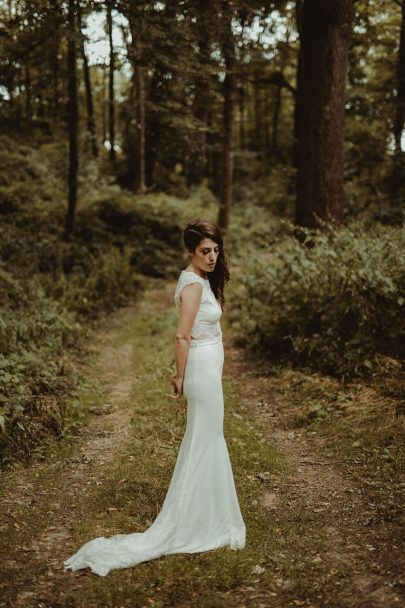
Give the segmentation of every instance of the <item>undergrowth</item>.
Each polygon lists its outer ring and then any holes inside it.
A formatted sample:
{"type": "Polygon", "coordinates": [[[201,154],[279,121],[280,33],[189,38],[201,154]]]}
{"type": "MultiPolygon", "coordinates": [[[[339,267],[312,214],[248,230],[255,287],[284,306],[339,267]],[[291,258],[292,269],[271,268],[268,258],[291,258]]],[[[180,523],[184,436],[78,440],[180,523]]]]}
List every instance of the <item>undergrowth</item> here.
{"type": "Polygon", "coordinates": [[[366,228],[360,221],[340,228],[325,225],[322,231],[305,231],[305,241],[301,242],[291,234],[282,236],[275,242],[243,260],[242,270],[232,286],[233,303],[231,312],[234,330],[240,344],[254,350],[258,349],[273,360],[287,360],[342,377],[375,373],[400,368],[405,354],[405,232],[403,228],[383,226],[378,224],[366,228]]]}

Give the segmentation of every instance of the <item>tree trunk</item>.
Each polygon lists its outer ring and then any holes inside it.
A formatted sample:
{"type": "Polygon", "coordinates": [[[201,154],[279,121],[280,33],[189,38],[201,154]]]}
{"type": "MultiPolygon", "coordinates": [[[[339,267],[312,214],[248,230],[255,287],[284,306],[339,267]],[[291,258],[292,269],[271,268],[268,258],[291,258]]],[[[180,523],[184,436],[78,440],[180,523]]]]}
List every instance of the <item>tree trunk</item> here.
{"type": "Polygon", "coordinates": [[[60,41],[61,15],[57,0],[51,0],[50,4],[52,12],[54,24],[54,29],[52,33],[52,40],[50,50],[49,65],[50,63],[50,78],[52,90],[51,109],[50,113],[53,121],[56,121],[59,115],[59,51],[60,41]]]}
{"type": "Polygon", "coordinates": [[[298,74],[297,107],[297,153],[298,169],[297,180],[296,223],[301,226],[314,227],[318,225],[317,216],[324,220],[342,221],[345,195],[344,190],[343,135],[346,76],[348,53],[354,16],[353,0],[336,0],[332,3],[321,0],[304,0],[299,9],[300,53],[298,74]]]}
{"type": "Polygon", "coordinates": [[[27,123],[29,124],[32,118],[32,100],[31,81],[31,77],[29,61],[27,58],[25,65],[25,87],[26,113],[25,111],[27,123]]]}
{"type": "Polygon", "coordinates": [[[244,80],[244,75],[242,71],[241,78],[239,89],[239,93],[238,97],[239,103],[239,147],[241,151],[246,150],[246,144],[245,121],[245,102],[246,96],[244,80]]]}
{"type": "Polygon", "coordinates": [[[244,42],[244,36],[246,21],[246,14],[242,14],[239,11],[239,17],[241,21],[241,44],[239,52],[239,77],[236,86],[236,102],[239,125],[236,126],[236,133],[238,137],[235,143],[240,151],[244,151],[246,148],[246,128],[245,124],[246,102],[248,95],[246,88],[245,58],[246,52],[244,42]]]}
{"type": "Polygon", "coordinates": [[[104,149],[107,138],[107,126],[106,107],[107,103],[106,101],[107,97],[106,90],[107,89],[106,84],[107,79],[106,74],[107,66],[103,64],[102,69],[102,76],[101,99],[101,111],[102,145],[104,149]]]}
{"type": "Polygon", "coordinates": [[[94,111],[93,97],[91,83],[90,72],[86,52],[85,53],[84,37],[82,29],[82,20],[81,11],[79,7],[78,12],[78,25],[80,44],[80,48],[83,64],[83,73],[84,77],[86,98],[87,118],[87,130],[89,134],[91,143],[92,153],[94,157],[98,158],[98,150],[96,134],[96,129],[94,111]]]}
{"type": "Polygon", "coordinates": [[[233,176],[234,170],[234,155],[235,107],[236,85],[235,66],[236,62],[234,37],[232,27],[232,4],[226,0],[223,0],[222,4],[223,38],[222,50],[225,61],[226,74],[224,81],[223,132],[222,161],[221,192],[218,219],[219,226],[225,231],[227,230],[229,221],[229,215],[232,199],[233,176]]]}
{"type": "Polygon", "coordinates": [[[114,56],[113,38],[112,13],[112,2],[107,1],[107,28],[108,32],[110,56],[109,67],[109,111],[108,115],[109,123],[109,140],[110,146],[109,157],[111,162],[115,162],[116,158],[115,149],[115,109],[114,86],[115,63],[114,56]]]}
{"type": "Polygon", "coordinates": [[[133,83],[136,125],[135,162],[133,188],[136,193],[144,193],[146,190],[145,173],[145,145],[146,141],[145,132],[145,95],[144,68],[142,65],[142,42],[141,38],[142,30],[141,16],[135,13],[136,9],[131,12],[130,21],[131,36],[132,40],[131,50],[131,54],[133,74],[133,83]]]}
{"type": "Polygon", "coordinates": [[[212,108],[208,108],[207,117],[207,125],[208,129],[207,136],[207,175],[210,181],[212,190],[215,196],[220,196],[220,186],[219,181],[216,174],[216,165],[214,157],[214,151],[215,137],[212,131],[213,121],[213,112],[212,108]]]}
{"type": "Polygon", "coordinates": [[[401,21],[400,38],[397,67],[397,75],[395,113],[393,131],[395,147],[393,163],[393,170],[391,176],[391,196],[393,200],[397,199],[401,183],[401,177],[403,172],[402,167],[402,160],[403,156],[401,143],[405,120],[405,0],[403,0],[401,10],[401,21]]]}
{"type": "MultiPolygon", "coordinates": [[[[271,138],[269,133],[270,142],[267,150],[276,155],[280,156],[279,144],[278,143],[278,138],[283,99],[283,89],[288,84],[284,74],[288,61],[288,50],[290,38],[290,32],[288,29],[286,33],[285,46],[281,46],[280,76],[276,85],[274,108],[271,120],[271,138]]],[[[295,91],[290,89],[291,93],[295,94],[295,91]]],[[[270,115],[270,111],[265,113],[270,115]]]]}
{"type": "Polygon", "coordinates": [[[143,68],[139,64],[135,71],[136,110],[136,166],[134,187],[134,191],[138,193],[143,193],[146,191],[145,178],[145,145],[146,141],[145,132],[145,89],[143,68]]]}
{"type": "Polygon", "coordinates": [[[37,116],[41,119],[45,117],[45,111],[44,94],[42,90],[40,89],[37,94],[38,101],[37,106],[37,116]]]}
{"type": "Polygon", "coordinates": [[[198,33],[198,58],[201,69],[196,78],[195,87],[195,98],[194,107],[195,116],[199,124],[199,129],[196,134],[197,139],[195,153],[191,159],[190,166],[190,180],[189,185],[193,181],[200,181],[203,176],[207,174],[208,170],[207,143],[208,110],[210,103],[210,83],[205,70],[206,66],[210,64],[210,50],[209,21],[211,17],[211,12],[208,0],[201,0],[198,5],[197,29],[198,33]]]}
{"type": "Polygon", "coordinates": [[[262,94],[262,86],[260,83],[260,76],[259,71],[257,68],[254,72],[254,85],[253,89],[254,105],[254,139],[255,137],[254,148],[258,155],[259,160],[262,160],[263,148],[262,139],[263,141],[263,119],[262,94]]]}
{"type": "Polygon", "coordinates": [[[68,40],[67,46],[68,92],[68,123],[69,145],[69,161],[68,184],[68,208],[65,229],[66,234],[73,233],[77,198],[78,158],[78,107],[77,86],[76,63],[76,43],[75,38],[76,34],[75,21],[76,16],[75,13],[76,9],[75,0],[69,0],[68,5],[68,28],[67,32],[68,40]]]}
{"type": "Polygon", "coordinates": [[[51,113],[52,119],[56,121],[58,117],[59,113],[59,60],[58,56],[59,50],[59,32],[55,31],[53,35],[54,40],[53,41],[54,52],[52,53],[50,70],[51,69],[52,94],[51,107],[51,113]]]}
{"type": "Polygon", "coordinates": [[[282,87],[279,83],[276,87],[274,103],[274,108],[272,117],[271,140],[269,147],[271,152],[276,155],[279,151],[278,146],[278,135],[279,125],[282,103],[282,87]]]}

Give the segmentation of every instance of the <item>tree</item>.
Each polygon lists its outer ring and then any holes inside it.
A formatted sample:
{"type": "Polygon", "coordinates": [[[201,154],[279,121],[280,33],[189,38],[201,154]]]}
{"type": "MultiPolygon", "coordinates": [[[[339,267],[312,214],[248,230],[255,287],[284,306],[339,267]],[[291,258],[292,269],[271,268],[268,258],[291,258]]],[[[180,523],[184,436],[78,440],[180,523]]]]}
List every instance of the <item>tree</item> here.
{"type": "Polygon", "coordinates": [[[90,71],[86,54],[84,40],[82,17],[80,6],[78,4],[78,30],[80,42],[80,48],[83,64],[83,69],[85,88],[87,115],[87,129],[90,137],[92,152],[94,157],[98,157],[98,150],[96,134],[96,128],[94,112],[94,108],[92,88],[91,84],[90,71]]]}
{"type": "Polygon", "coordinates": [[[236,82],[236,77],[235,73],[236,63],[234,35],[232,28],[233,7],[233,3],[223,0],[221,5],[222,9],[222,17],[221,15],[223,33],[222,42],[222,49],[225,65],[225,75],[223,87],[224,94],[223,117],[222,169],[221,180],[221,188],[218,218],[218,224],[225,232],[228,226],[232,195],[232,188],[234,168],[234,151],[236,82]]]}
{"type": "Polygon", "coordinates": [[[135,106],[134,110],[136,130],[135,131],[136,138],[135,145],[135,162],[133,188],[136,193],[143,193],[146,191],[145,174],[145,146],[146,142],[145,127],[145,84],[142,46],[143,16],[139,6],[135,6],[129,2],[129,9],[127,14],[131,32],[130,58],[132,66],[133,98],[135,106]]]}
{"type": "Polygon", "coordinates": [[[78,105],[77,84],[76,61],[76,4],[75,0],[68,0],[67,49],[68,89],[68,119],[69,153],[68,186],[68,209],[66,219],[65,230],[66,234],[72,233],[74,229],[75,214],[77,201],[78,162],[78,105]]]}
{"type": "Polygon", "coordinates": [[[300,40],[300,52],[297,76],[297,91],[296,126],[298,171],[297,176],[297,195],[295,220],[298,225],[312,227],[319,225],[315,216],[340,222],[343,217],[345,196],[344,189],[343,138],[346,74],[349,47],[354,16],[353,0],[336,0],[332,3],[321,0],[297,0],[297,17],[300,40]]]}
{"type": "Polygon", "coordinates": [[[106,6],[107,22],[107,28],[109,43],[109,91],[108,114],[109,136],[109,142],[110,146],[109,155],[111,162],[115,162],[116,158],[115,149],[115,108],[114,85],[115,59],[114,57],[113,34],[112,12],[113,4],[113,0],[107,0],[106,6]]]}
{"type": "Polygon", "coordinates": [[[61,34],[60,31],[63,18],[57,0],[50,0],[52,20],[54,24],[54,26],[51,38],[51,47],[49,55],[50,83],[52,91],[51,98],[51,114],[54,121],[59,117],[59,102],[60,98],[59,91],[59,74],[60,70],[59,65],[59,54],[61,34]]]}
{"type": "Polygon", "coordinates": [[[401,145],[405,122],[405,0],[395,0],[401,9],[401,16],[400,35],[397,66],[396,87],[395,108],[393,125],[394,145],[395,147],[393,169],[391,177],[391,195],[392,199],[396,200],[398,196],[402,175],[402,161],[403,157],[401,145]]]}

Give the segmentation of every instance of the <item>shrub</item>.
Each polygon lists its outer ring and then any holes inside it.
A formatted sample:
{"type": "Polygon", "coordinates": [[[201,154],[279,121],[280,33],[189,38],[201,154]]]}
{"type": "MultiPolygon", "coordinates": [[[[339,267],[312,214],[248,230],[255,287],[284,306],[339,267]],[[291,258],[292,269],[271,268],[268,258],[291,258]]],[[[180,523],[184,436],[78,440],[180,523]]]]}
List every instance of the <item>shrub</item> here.
{"type": "Polygon", "coordinates": [[[15,458],[23,457],[27,462],[34,451],[46,443],[47,436],[64,432],[65,404],[73,394],[79,378],[67,364],[66,349],[81,343],[89,325],[88,320],[95,319],[102,311],[111,311],[142,290],[143,275],[176,276],[182,255],[181,234],[174,209],[167,209],[164,200],[151,201],[148,197],[137,197],[110,184],[101,177],[97,184],[97,167],[93,164],[87,171],[86,197],[79,201],[75,234],[67,240],[63,236],[66,194],[62,164],[64,146],[56,143],[34,148],[2,136],[0,184],[0,342],[0,465],[6,466],[15,458]]]}
{"type": "Polygon", "coordinates": [[[384,360],[384,355],[401,358],[404,354],[405,334],[405,237],[403,228],[374,225],[368,231],[360,221],[346,227],[336,228],[325,225],[323,231],[304,231],[306,241],[300,242],[291,235],[286,236],[259,259],[255,259],[240,281],[240,286],[234,290],[234,302],[231,317],[239,342],[253,349],[258,348],[270,358],[288,357],[301,364],[307,364],[330,373],[340,375],[366,374],[378,368],[384,360]]]}

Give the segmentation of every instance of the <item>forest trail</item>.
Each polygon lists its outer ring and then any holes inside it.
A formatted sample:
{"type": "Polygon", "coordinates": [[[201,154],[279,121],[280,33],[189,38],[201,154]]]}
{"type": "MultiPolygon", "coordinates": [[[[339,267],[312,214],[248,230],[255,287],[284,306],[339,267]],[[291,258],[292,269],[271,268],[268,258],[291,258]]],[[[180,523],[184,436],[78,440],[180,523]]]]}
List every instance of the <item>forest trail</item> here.
{"type": "Polygon", "coordinates": [[[244,551],[220,550],[203,554],[168,556],[100,577],[87,570],[64,572],[62,563],[87,540],[98,536],[146,529],[157,514],[169,483],[185,422],[184,403],[176,403],[164,395],[170,391],[173,332],[176,318],[173,301],[175,283],[152,279],[137,303],[117,311],[95,332],[90,361],[85,364],[86,373],[92,373],[97,385],[83,394],[83,402],[90,412],[86,423],[51,452],[47,460],[1,474],[1,491],[0,608],[95,607],[227,606],[282,607],[287,606],[377,608],[405,605],[404,580],[394,580],[389,568],[395,566],[395,529],[368,526],[366,498],[338,461],[327,460],[316,437],[308,438],[305,428],[290,428],[291,410],[275,377],[264,375],[232,342],[229,328],[224,318],[225,363],[224,367],[225,429],[241,505],[247,528],[247,544],[244,551]]]}

